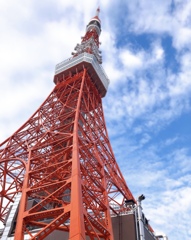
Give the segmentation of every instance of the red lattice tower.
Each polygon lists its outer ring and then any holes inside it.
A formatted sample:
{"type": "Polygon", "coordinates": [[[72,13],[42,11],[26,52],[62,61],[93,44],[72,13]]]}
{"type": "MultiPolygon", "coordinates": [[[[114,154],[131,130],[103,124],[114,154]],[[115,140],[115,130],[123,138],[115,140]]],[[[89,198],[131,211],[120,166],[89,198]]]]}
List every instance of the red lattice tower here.
{"type": "Polygon", "coordinates": [[[1,186],[0,205],[0,220],[5,223],[10,206],[21,191],[20,204],[16,223],[15,240],[23,240],[26,233],[32,239],[43,239],[54,231],[58,230],[68,233],[68,239],[72,240],[99,239],[113,240],[111,220],[111,215],[117,215],[123,209],[125,200],[135,200],[127,186],[115,159],[109,140],[105,123],[102,105],[102,98],[106,93],[109,82],[101,66],[101,57],[99,49],[99,36],[101,32],[101,23],[98,16],[99,8],[96,15],[87,26],[85,35],[82,39],[81,44],[77,44],[73,57],[57,65],[54,80],[56,85],[48,97],[40,107],[25,124],[10,137],[0,145],[0,181],[1,186]],[[29,204],[32,200],[34,204],[29,204]]]}

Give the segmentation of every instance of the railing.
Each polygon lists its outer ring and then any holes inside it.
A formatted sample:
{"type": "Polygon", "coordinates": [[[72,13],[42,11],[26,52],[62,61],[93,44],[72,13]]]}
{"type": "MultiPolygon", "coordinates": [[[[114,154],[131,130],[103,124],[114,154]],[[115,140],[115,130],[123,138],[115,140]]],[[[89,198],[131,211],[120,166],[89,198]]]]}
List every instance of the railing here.
{"type": "Polygon", "coordinates": [[[83,53],[79,55],[78,56],[72,57],[56,65],[55,72],[55,74],[57,74],[74,66],[84,61],[85,62],[91,63],[105,88],[107,90],[109,84],[109,80],[102,66],[99,64],[94,56],[94,55],[87,53],[83,53]]]}

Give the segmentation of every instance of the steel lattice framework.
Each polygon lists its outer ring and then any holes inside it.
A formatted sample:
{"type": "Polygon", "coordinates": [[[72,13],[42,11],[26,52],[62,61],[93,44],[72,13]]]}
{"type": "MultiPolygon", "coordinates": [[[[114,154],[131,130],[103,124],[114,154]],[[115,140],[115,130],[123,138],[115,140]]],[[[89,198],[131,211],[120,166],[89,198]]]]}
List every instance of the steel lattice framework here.
{"type": "MultiPolygon", "coordinates": [[[[5,223],[10,206],[19,192],[22,192],[21,196],[15,233],[15,240],[24,240],[24,234],[28,234],[31,239],[43,239],[55,230],[69,232],[69,240],[92,239],[113,239],[111,220],[111,215],[117,215],[124,207],[124,200],[129,199],[135,200],[128,188],[117,164],[108,138],[102,105],[102,93],[93,80],[95,76],[99,77],[84,60],[76,64],[74,68],[70,67],[56,74],[55,79],[56,86],[48,97],[40,107],[24,125],[10,137],[0,145],[0,182],[1,186],[0,205],[0,220],[5,223]],[[28,203],[32,198],[36,203],[30,207],[28,203]],[[37,229],[34,234],[33,229],[37,229]]],[[[98,14],[90,22],[81,45],[77,45],[76,52],[71,60],[79,58],[80,54],[86,53],[92,55],[98,66],[101,60],[98,49],[99,41],[99,24],[95,28],[95,21],[100,22],[98,14]],[[91,44],[92,39],[96,40],[91,44]]]]}

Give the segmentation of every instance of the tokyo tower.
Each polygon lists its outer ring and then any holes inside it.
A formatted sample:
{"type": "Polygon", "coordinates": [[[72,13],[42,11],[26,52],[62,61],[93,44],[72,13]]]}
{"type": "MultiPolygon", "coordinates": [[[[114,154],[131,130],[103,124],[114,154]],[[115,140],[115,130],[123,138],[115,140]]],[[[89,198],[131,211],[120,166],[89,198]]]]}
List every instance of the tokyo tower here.
{"type": "Polygon", "coordinates": [[[91,19],[87,26],[85,34],[80,44],[76,46],[72,57],[56,65],[54,80],[55,86],[53,90],[44,102],[25,124],[0,145],[0,221],[5,225],[1,235],[1,239],[13,239],[18,240],[29,239],[34,240],[49,239],[90,240],[145,239],[158,239],[149,224],[143,223],[143,216],[141,202],[144,198],[143,194],[135,200],[124,179],[116,161],[110,143],[106,127],[102,105],[102,99],[107,93],[109,81],[101,65],[102,61],[99,38],[101,31],[101,22],[99,18],[99,9],[97,9],[96,16],[91,19]],[[127,233],[126,238],[120,235],[123,230],[115,230],[115,221],[122,221],[123,213],[132,213],[135,224],[135,238],[129,237],[131,233],[127,233]],[[152,238],[147,238],[146,227],[152,238]]]}

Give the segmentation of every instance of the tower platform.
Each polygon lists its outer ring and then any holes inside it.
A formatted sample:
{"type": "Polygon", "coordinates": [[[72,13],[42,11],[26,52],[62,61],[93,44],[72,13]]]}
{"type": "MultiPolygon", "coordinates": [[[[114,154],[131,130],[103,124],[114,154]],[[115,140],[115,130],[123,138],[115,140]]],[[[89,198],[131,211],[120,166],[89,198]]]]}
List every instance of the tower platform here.
{"type": "Polygon", "coordinates": [[[70,74],[74,74],[81,71],[86,67],[87,71],[91,77],[92,82],[95,84],[102,98],[103,97],[105,96],[108,89],[109,84],[109,80],[103,68],[98,62],[96,58],[93,54],[90,54],[85,52],[73,57],[72,57],[56,65],[55,70],[54,83],[56,84],[64,79],[64,76],[68,76],[70,74]]]}

